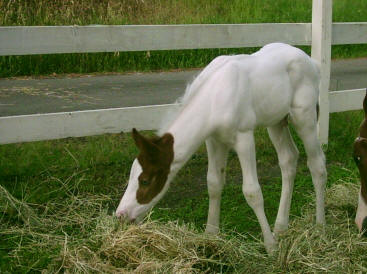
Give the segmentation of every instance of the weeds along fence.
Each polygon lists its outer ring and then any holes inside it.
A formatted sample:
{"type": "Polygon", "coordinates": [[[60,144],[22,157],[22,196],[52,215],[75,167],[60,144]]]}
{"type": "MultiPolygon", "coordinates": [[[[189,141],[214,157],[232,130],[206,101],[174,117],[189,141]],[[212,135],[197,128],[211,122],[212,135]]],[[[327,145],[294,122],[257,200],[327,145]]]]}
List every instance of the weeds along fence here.
{"type": "MultiPolygon", "coordinates": [[[[329,91],[331,46],[347,44],[367,44],[367,22],[345,23],[332,23],[332,0],[313,0],[312,13],[312,23],[229,24],[167,25],[98,25],[82,26],[0,27],[0,55],[15,55],[69,53],[135,51],[216,48],[258,47],[273,42],[282,42],[294,45],[306,45],[312,47],[312,57],[318,60],[321,65],[320,103],[319,135],[322,143],[327,144],[328,140],[329,118],[329,113],[361,109],[365,92],[364,88],[352,90],[336,91],[329,91]]],[[[144,130],[150,130],[158,128],[162,115],[177,106],[176,104],[134,107],[28,115],[0,117],[0,144],[35,141],[113,133],[129,130],[133,127],[144,130]]]]}

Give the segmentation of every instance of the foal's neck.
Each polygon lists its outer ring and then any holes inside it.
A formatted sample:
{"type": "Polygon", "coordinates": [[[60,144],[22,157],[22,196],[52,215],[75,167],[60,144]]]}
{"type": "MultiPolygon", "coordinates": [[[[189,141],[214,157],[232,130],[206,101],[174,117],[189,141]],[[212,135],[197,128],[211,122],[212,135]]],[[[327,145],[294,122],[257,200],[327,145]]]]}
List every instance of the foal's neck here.
{"type": "Polygon", "coordinates": [[[199,103],[202,100],[196,100],[196,102],[192,102],[184,108],[168,129],[167,131],[173,135],[174,139],[174,159],[170,170],[175,173],[181,168],[210,134],[212,130],[212,126],[208,123],[209,117],[209,109],[208,105],[199,103]]]}

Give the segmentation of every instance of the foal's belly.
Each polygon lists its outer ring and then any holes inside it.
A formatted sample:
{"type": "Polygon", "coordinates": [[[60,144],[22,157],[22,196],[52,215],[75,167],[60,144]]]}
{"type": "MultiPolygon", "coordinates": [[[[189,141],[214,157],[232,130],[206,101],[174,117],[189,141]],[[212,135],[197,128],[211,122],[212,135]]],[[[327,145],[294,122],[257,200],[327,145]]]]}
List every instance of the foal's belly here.
{"type": "Polygon", "coordinates": [[[267,127],[272,126],[277,124],[281,121],[289,114],[290,110],[290,105],[287,101],[277,102],[274,106],[269,105],[266,107],[257,110],[255,115],[256,117],[256,126],[260,126],[267,127]]]}
{"type": "Polygon", "coordinates": [[[285,77],[271,78],[252,87],[251,91],[252,105],[256,121],[256,126],[264,126],[266,127],[274,125],[278,123],[290,112],[290,108],[293,95],[292,89],[290,84],[287,75],[283,75],[285,77]]]}

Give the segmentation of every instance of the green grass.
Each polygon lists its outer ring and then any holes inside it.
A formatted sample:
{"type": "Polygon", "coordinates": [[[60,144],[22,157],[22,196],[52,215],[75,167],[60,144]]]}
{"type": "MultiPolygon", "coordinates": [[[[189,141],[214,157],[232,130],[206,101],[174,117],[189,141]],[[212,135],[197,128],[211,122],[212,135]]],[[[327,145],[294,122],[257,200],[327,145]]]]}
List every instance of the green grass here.
{"type": "MultiPolygon", "coordinates": [[[[6,205],[0,194],[0,272],[31,272],[45,269],[49,272],[54,272],[61,267],[61,271],[65,271],[68,264],[75,272],[72,254],[82,254],[86,250],[98,253],[101,247],[106,248],[102,235],[114,235],[119,227],[111,216],[116,208],[126,186],[131,164],[137,152],[129,133],[80,138],[74,138],[52,141],[5,145],[0,146],[0,184],[12,195],[17,206],[6,205]],[[59,259],[66,253],[64,260],[59,259]]],[[[152,212],[151,219],[166,223],[178,220],[179,224],[188,224],[197,233],[203,231],[207,215],[208,199],[206,187],[206,175],[207,159],[204,147],[201,147],[184,168],[180,171],[166,195],[152,212]]],[[[247,246],[254,246],[261,237],[259,225],[253,212],[246,203],[241,190],[241,174],[238,159],[232,151],[229,156],[227,171],[227,182],[223,195],[221,222],[221,230],[226,232],[228,240],[240,238],[247,246]]],[[[358,184],[358,172],[351,158],[352,144],[363,116],[361,111],[332,114],[330,122],[330,141],[327,152],[328,187],[347,183],[358,184]]],[[[281,180],[276,155],[265,130],[259,129],[256,133],[256,146],[259,178],[263,189],[267,215],[271,224],[274,223],[280,194],[281,180]]],[[[310,175],[305,163],[307,158],[297,137],[296,142],[301,152],[291,211],[291,219],[300,218],[313,202],[313,189],[310,175]]],[[[336,223],[337,227],[348,222],[353,225],[354,206],[347,206],[338,209],[344,214],[341,223],[336,223]]],[[[358,238],[357,229],[352,225],[349,233],[354,240],[358,238]]],[[[335,222],[331,208],[327,208],[328,222],[335,222]]],[[[275,268],[282,272],[286,270],[284,265],[275,264],[275,268]]],[[[300,265],[298,270],[309,272],[313,269],[300,265]]],[[[307,226],[310,231],[315,230],[312,226],[313,221],[309,220],[307,226]]],[[[105,255],[99,253],[101,261],[108,262],[105,255]]],[[[357,204],[357,196],[349,198],[357,204]]]]}
{"type": "MultiPolygon", "coordinates": [[[[69,25],[108,24],[187,24],[240,23],[311,22],[311,0],[269,0],[203,1],[187,0],[183,1],[175,0],[153,0],[149,1],[133,0],[119,1],[115,0],[93,1],[86,0],[70,1],[54,0],[28,1],[15,0],[0,2],[0,26],[29,25],[69,25]]],[[[39,75],[57,73],[123,72],[132,71],[151,71],[165,69],[180,69],[206,66],[215,56],[226,54],[251,53],[254,49],[239,48],[233,49],[186,50],[170,51],[134,52],[104,53],[36,55],[28,56],[10,56],[0,57],[0,77],[4,77],[24,75],[39,75]]],[[[363,0],[333,0],[333,21],[338,22],[367,22],[367,2],[363,0]]],[[[331,55],[335,58],[366,57],[367,45],[347,45],[334,47],[331,55]]]]}

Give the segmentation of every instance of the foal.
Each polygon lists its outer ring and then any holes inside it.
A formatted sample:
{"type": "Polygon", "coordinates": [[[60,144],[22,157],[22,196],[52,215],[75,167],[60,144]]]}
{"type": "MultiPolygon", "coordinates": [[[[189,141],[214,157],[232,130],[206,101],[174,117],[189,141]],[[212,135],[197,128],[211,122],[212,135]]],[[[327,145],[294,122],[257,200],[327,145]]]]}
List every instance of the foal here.
{"type": "Polygon", "coordinates": [[[357,211],[355,221],[360,231],[364,233],[367,237],[367,175],[367,89],[366,91],[366,95],[363,102],[363,106],[365,117],[360,127],[360,132],[359,137],[357,137],[354,143],[354,159],[357,165],[360,172],[361,184],[359,195],[359,199],[357,211]]]}
{"type": "Polygon", "coordinates": [[[140,221],[146,213],[162,198],[174,176],[201,144],[205,141],[208,155],[208,170],[207,177],[209,197],[209,208],[206,232],[217,233],[219,228],[221,194],[225,180],[225,170],[228,151],[231,147],[237,152],[241,165],[243,177],[243,193],[248,203],[257,216],[264,238],[265,249],[270,253],[276,248],[276,242],[265,215],[263,198],[257,175],[254,136],[254,129],[258,126],[265,126],[276,149],[282,174],[282,189],[280,203],[274,229],[276,234],[285,231],[288,226],[291,198],[298,156],[298,152],[288,129],[287,118],[290,118],[304,144],[308,159],[307,163],[312,175],[312,179],[316,193],[316,223],[325,224],[324,207],[324,188],[326,177],[325,159],[317,135],[317,106],[319,90],[319,70],[314,61],[301,50],[285,44],[274,43],[266,46],[252,55],[221,56],[214,59],[197,77],[187,89],[180,109],[176,117],[161,130],[158,137],[151,139],[145,138],[134,129],[132,134],[140,153],[132,166],[128,186],[116,212],[116,216],[122,216],[132,221],[140,221]]]}

